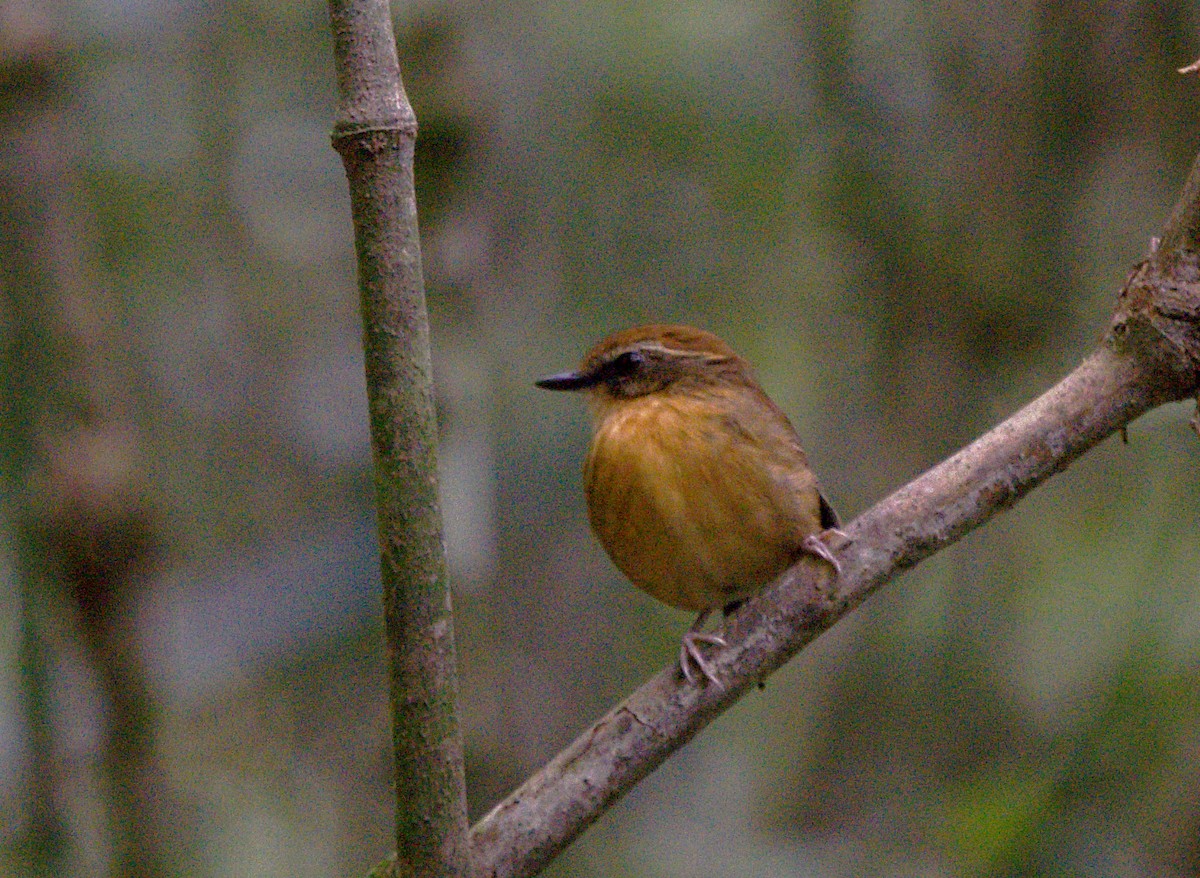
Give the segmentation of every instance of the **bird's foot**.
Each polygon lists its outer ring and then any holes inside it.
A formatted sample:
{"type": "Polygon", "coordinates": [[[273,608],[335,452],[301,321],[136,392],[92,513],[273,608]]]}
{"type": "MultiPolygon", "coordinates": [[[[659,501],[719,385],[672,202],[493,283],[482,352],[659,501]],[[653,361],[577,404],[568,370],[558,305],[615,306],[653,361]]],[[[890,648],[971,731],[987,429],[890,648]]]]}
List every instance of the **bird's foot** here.
{"type": "Polygon", "coordinates": [[[707,644],[719,647],[725,647],[729,645],[721,635],[714,633],[706,633],[699,630],[710,611],[702,611],[690,628],[684,633],[681,644],[679,660],[682,673],[687,682],[694,685],[700,684],[692,665],[699,670],[705,678],[718,688],[722,688],[710,661],[704,657],[700,644],[707,644]]]}
{"type": "Polygon", "coordinates": [[[835,543],[838,549],[850,542],[847,534],[838,528],[829,528],[818,533],[810,534],[801,542],[801,550],[825,561],[833,567],[835,579],[841,576],[842,569],[841,565],[828,544],[835,543]]]}

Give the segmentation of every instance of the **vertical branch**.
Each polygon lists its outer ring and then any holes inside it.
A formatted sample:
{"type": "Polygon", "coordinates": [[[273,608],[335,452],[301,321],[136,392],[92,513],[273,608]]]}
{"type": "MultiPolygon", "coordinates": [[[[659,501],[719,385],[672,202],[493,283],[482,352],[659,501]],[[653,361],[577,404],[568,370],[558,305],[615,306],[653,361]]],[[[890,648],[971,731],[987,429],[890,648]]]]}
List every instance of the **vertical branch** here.
{"type": "Polygon", "coordinates": [[[368,393],[375,466],[387,643],[393,712],[397,794],[397,849],[400,874],[450,876],[467,874],[468,848],[462,747],[456,712],[457,690],[453,630],[437,494],[434,415],[428,327],[423,288],[413,178],[416,119],[402,87],[387,0],[330,0],[339,96],[332,143],[342,157],[349,180],[358,259],[368,393]]]}

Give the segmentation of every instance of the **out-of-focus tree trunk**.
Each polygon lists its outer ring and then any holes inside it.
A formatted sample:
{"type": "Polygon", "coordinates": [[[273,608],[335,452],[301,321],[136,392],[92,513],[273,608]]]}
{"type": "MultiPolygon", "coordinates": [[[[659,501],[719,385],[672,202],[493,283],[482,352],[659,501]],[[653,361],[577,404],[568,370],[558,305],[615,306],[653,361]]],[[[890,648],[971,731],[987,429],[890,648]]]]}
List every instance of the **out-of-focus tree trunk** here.
{"type": "Polygon", "coordinates": [[[67,50],[51,9],[34,14],[32,5],[1,16],[0,53],[7,61],[0,71],[0,295],[4,304],[3,469],[12,517],[17,526],[22,628],[21,663],[28,745],[27,782],[30,802],[21,845],[30,872],[61,874],[69,847],[62,753],[51,718],[55,684],[48,671],[55,647],[73,654],[77,648],[94,672],[104,707],[100,787],[108,817],[108,873],[118,876],[169,875],[156,820],[166,800],[165,782],[154,748],[154,708],[138,646],[133,607],[162,537],[138,471],[137,439],[125,407],[116,325],[107,296],[88,270],[90,226],[77,201],[74,166],[80,133],[72,111],[70,66],[60,54],[67,50]]]}

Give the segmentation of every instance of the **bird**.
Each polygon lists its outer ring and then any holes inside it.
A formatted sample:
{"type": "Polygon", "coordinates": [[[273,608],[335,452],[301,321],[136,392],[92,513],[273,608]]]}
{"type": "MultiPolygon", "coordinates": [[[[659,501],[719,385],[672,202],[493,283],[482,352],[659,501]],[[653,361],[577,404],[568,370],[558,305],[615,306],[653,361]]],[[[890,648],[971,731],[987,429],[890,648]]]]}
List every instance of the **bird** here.
{"type": "Polygon", "coordinates": [[[829,544],[845,539],[836,513],[823,494],[790,421],[759,384],[749,363],[713,333],[685,325],[653,324],[618,331],[593,346],[577,369],[550,375],[534,382],[541,389],[585,392],[593,418],[593,431],[584,469],[584,489],[590,525],[612,562],[633,584],[667,605],[699,613],[680,641],[679,665],[686,682],[699,684],[694,668],[718,688],[722,686],[702,646],[727,647],[723,635],[703,632],[704,622],[717,607],[729,613],[748,597],[763,589],[802,555],[816,556],[831,566],[835,581],[842,569],[829,544]]]}

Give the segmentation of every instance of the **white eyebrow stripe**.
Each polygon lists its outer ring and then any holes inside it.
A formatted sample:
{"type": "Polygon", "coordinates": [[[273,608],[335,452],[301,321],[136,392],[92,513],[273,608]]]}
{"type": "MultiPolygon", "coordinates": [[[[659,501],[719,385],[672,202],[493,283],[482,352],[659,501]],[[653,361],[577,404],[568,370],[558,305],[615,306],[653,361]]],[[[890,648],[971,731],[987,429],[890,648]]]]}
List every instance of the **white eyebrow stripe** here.
{"type": "Polygon", "coordinates": [[[675,357],[686,358],[710,358],[717,356],[710,352],[673,348],[669,347],[657,342],[645,342],[633,345],[629,348],[621,351],[616,355],[623,353],[627,350],[660,353],[675,357]]]}

